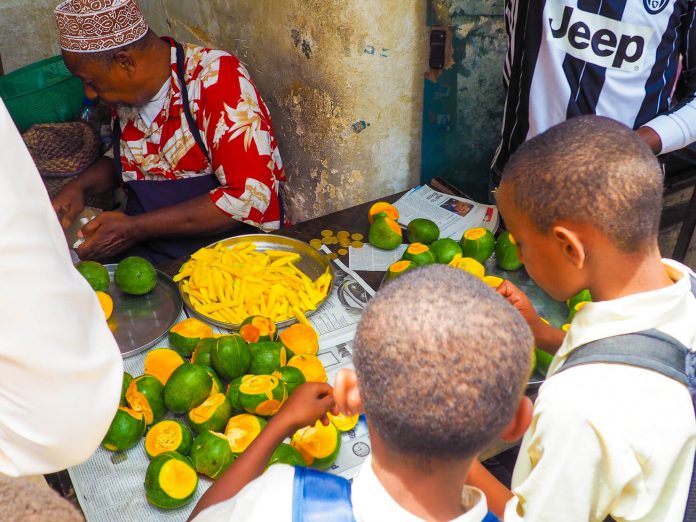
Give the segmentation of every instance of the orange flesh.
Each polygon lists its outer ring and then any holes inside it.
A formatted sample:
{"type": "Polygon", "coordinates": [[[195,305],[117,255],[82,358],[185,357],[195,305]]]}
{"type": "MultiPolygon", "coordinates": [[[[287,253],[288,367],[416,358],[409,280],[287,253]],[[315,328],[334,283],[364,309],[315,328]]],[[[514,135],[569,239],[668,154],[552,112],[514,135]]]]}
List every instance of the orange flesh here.
{"type": "Polygon", "coordinates": [[[315,425],[306,427],[298,430],[292,438],[293,445],[298,449],[307,462],[307,455],[311,460],[309,464],[316,458],[322,458],[331,455],[336,448],[337,433],[337,429],[331,422],[328,426],[324,426],[319,420],[315,425]]]}
{"type": "Polygon", "coordinates": [[[147,452],[151,455],[155,456],[166,451],[172,451],[179,447],[182,440],[181,427],[177,423],[170,421],[163,421],[149,431],[145,441],[147,452]]]}
{"type": "Polygon", "coordinates": [[[275,399],[271,399],[262,402],[257,405],[255,409],[255,412],[260,415],[267,416],[274,415],[280,408],[283,403],[275,399]]]}
{"type": "Polygon", "coordinates": [[[374,215],[384,212],[388,215],[388,217],[394,220],[398,220],[399,214],[398,210],[392,205],[386,202],[377,202],[371,206],[368,212],[368,219],[369,223],[373,222],[374,215]]]}
{"type": "Polygon", "coordinates": [[[275,323],[269,319],[265,317],[253,317],[251,324],[259,329],[261,336],[268,336],[272,335],[275,331],[275,323]]]}
{"type": "Polygon", "coordinates": [[[327,382],[328,378],[325,370],[320,360],[316,356],[306,355],[297,355],[290,360],[287,365],[289,366],[298,368],[303,374],[307,382],[327,382]]]}
{"type": "Polygon", "coordinates": [[[429,250],[428,246],[425,245],[421,243],[412,243],[407,249],[408,253],[411,254],[415,254],[415,255],[423,253],[429,250]]]}
{"type": "Polygon", "coordinates": [[[318,351],[318,337],[315,330],[310,326],[300,323],[296,323],[288,328],[280,334],[280,338],[283,343],[290,348],[291,351],[296,354],[316,354],[318,351]]]}
{"type": "Polygon", "coordinates": [[[389,267],[389,271],[393,273],[398,273],[403,271],[407,269],[411,266],[411,262],[406,260],[402,260],[394,263],[389,267]]]}
{"type": "Polygon", "coordinates": [[[389,218],[385,218],[386,223],[392,231],[396,233],[400,236],[402,235],[402,231],[400,227],[397,222],[393,219],[389,218]]]}
{"type": "Polygon", "coordinates": [[[246,342],[251,343],[257,342],[260,338],[261,334],[260,330],[252,324],[248,324],[241,327],[239,333],[240,335],[246,342]]]}
{"type": "Polygon", "coordinates": [[[512,234],[508,234],[509,240],[512,245],[517,245],[516,241],[513,235],[512,234]]]}
{"type": "Polygon", "coordinates": [[[151,424],[153,421],[154,415],[148,401],[137,389],[136,381],[134,380],[129,385],[126,392],[126,400],[133,410],[142,413],[147,424],[151,424]]]}
{"type": "Polygon", "coordinates": [[[182,499],[188,497],[195,488],[197,481],[197,474],[190,466],[183,462],[178,460],[173,459],[163,464],[159,474],[159,485],[165,494],[174,499],[182,499]]]}
{"type": "Polygon", "coordinates": [[[201,405],[191,410],[189,414],[192,421],[199,423],[207,421],[214,414],[217,409],[225,400],[225,395],[221,393],[216,393],[207,398],[201,405]]]}
{"type": "Polygon", "coordinates": [[[471,240],[476,240],[486,235],[486,229],[481,227],[472,229],[466,231],[464,235],[466,239],[471,240]]]}
{"type": "Polygon", "coordinates": [[[144,373],[154,376],[159,379],[162,384],[166,384],[167,381],[176,368],[183,364],[183,359],[178,353],[173,350],[165,348],[153,350],[147,354],[144,364],[144,373]]]}
{"type": "Polygon", "coordinates": [[[239,391],[242,393],[249,395],[266,394],[270,400],[272,397],[272,392],[279,384],[278,378],[270,375],[257,375],[245,380],[240,384],[239,391]]]}
{"type": "Polygon", "coordinates": [[[250,414],[242,414],[231,418],[226,428],[225,434],[230,444],[232,451],[236,453],[241,453],[247,448],[260,432],[261,428],[257,418],[250,414]]]}
{"type": "Polygon", "coordinates": [[[196,318],[189,318],[174,326],[171,330],[173,332],[186,337],[196,337],[200,338],[211,337],[213,333],[212,328],[196,318]]]}

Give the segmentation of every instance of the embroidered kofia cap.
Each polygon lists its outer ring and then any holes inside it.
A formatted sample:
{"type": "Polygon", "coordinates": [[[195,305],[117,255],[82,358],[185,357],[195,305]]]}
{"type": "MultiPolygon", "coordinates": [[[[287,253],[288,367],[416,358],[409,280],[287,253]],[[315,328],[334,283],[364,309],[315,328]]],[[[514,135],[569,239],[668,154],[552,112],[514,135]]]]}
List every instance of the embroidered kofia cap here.
{"type": "Polygon", "coordinates": [[[66,51],[81,53],[99,52],[117,48],[137,41],[144,37],[148,30],[148,24],[144,19],[138,6],[134,0],[66,0],[56,7],[54,12],[59,32],[61,48],[66,51]]]}

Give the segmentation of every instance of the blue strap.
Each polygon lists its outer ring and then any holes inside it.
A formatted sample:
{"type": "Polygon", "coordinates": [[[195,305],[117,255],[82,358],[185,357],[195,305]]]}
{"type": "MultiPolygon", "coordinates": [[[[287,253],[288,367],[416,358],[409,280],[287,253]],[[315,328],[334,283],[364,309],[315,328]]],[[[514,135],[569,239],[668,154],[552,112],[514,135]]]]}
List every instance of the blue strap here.
{"type": "Polygon", "coordinates": [[[293,493],[293,509],[292,518],[293,522],[355,522],[352,509],[351,494],[351,485],[349,481],[341,477],[300,466],[295,466],[293,493]]]}
{"type": "Polygon", "coordinates": [[[493,513],[489,511],[486,515],[482,520],[481,522],[501,522],[501,519],[500,519],[493,513]]]}

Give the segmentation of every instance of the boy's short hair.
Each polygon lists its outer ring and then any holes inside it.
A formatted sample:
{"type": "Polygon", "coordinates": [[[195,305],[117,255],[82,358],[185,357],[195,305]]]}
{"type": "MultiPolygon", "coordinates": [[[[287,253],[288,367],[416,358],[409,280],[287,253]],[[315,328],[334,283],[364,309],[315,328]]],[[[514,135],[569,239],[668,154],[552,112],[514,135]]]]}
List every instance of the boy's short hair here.
{"type": "Polygon", "coordinates": [[[504,170],[502,183],[511,188],[518,209],[524,212],[541,232],[549,232],[557,221],[565,219],[588,223],[601,232],[623,251],[636,252],[657,238],[661,210],[663,175],[657,159],[646,143],[631,129],[609,118],[591,115],[570,119],[525,142],[512,156],[504,170]]]}
{"type": "Polygon", "coordinates": [[[411,271],[390,282],[372,298],[359,324],[355,338],[353,358],[364,408],[369,421],[389,448],[407,455],[427,459],[465,458],[474,456],[497,437],[515,413],[530,373],[533,338],[521,315],[482,281],[461,270],[441,265],[434,265],[411,271]]]}

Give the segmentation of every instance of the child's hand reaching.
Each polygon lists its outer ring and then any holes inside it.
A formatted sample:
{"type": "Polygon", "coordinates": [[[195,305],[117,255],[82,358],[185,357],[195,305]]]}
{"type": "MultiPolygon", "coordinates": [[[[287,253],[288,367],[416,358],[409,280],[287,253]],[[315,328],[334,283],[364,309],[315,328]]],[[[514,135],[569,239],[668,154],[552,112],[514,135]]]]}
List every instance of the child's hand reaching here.
{"type": "Polygon", "coordinates": [[[563,331],[550,325],[541,318],[534,308],[531,302],[525,293],[507,279],[497,287],[497,292],[505,298],[513,306],[520,312],[530,328],[535,339],[537,347],[551,354],[555,353],[562,343],[565,336],[563,331]]]}
{"type": "Polygon", "coordinates": [[[531,302],[525,293],[515,285],[508,280],[505,280],[497,287],[496,291],[501,295],[514,307],[520,312],[532,330],[537,322],[542,322],[540,317],[534,308],[531,302]]]}
{"type": "Polygon", "coordinates": [[[325,383],[308,382],[301,385],[297,388],[279,410],[274,419],[288,429],[288,435],[293,433],[298,429],[313,424],[320,419],[325,426],[330,422],[326,415],[329,411],[335,414],[339,414],[333,398],[333,390],[331,386],[325,383]]]}

